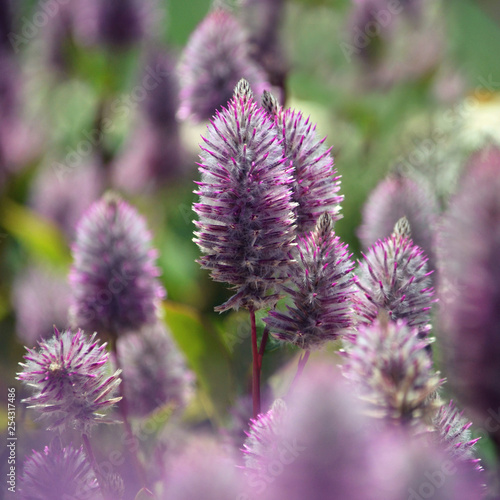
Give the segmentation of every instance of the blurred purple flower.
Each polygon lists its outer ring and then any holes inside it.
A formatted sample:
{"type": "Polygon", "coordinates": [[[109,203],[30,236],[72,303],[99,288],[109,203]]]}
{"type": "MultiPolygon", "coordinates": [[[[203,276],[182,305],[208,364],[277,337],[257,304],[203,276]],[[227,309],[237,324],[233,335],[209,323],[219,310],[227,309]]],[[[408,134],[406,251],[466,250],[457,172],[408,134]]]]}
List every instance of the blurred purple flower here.
{"type": "Polygon", "coordinates": [[[387,317],[382,320],[377,320],[371,325],[360,327],[353,344],[347,344],[346,361],[343,368],[344,374],[353,384],[360,397],[369,404],[369,411],[373,416],[403,423],[425,423],[430,421],[439,408],[436,392],[443,382],[439,375],[435,370],[426,348],[430,343],[429,339],[420,339],[418,330],[407,326],[402,319],[392,323],[387,317]]]}
{"type": "Polygon", "coordinates": [[[114,163],[113,174],[115,185],[120,188],[132,193],[155,189],[166,181],[174,179],[183,173],[183,154],[180,137],[179,126],[176,117],[178,105],[178,84],[173,62],[168,54],[156,51],[149,54],[141,81],[143,86],[147,91],[145,99],[142,104],[139,122],[137,127],[123,152],[114,163]]]}
{"type": "Polygon", "coordinates": [[[264,89],[269,87],[263,70],[250,59],[246,35],[243,28],[232,14],[222,9],[217,9],[209,14],[196,29],[191,36],[184,51],[179,69],[181,85],[179,116],[183,119],[190,118],[197,121],[207,120],[232,98],[234,88],[240,79],[245,78],[259,96],[264,89]]]}
{"type": "Polygon", "coordinates": [[[70,273],[70,283],[72,291],[72,304],[70,310],[70,319],[73,326],[90,331],[97,331],[100,336],[108,335],[114,337],[156,322],[159,302],[165,293],[157,278],[159,271],[155,264],[157,253],[151,246],[151,235],[146,226],[146,222],[133,207],[115,195],[110,193],[92,205],[78,224],[76,240],[73,249],[74,263],[70,273]]]}
{"type": "Polygon", "coordinates": [[[53,441],[50,446],[46,446],[43,452],[34,451],[25,461],[19,485],[21,500],[44,500],[67,499],[79,499],[98,500],[102,499],[95,475],[87,459],[82,447],[75,449],[72,445],[62,448],[60,440],[57,436],[53,441]]]}
{"type": "Polygon", "coordinates": [[[449,382],[466,409],[482,419],[486,419],[486,426],[491,418],[491,412],[500,407],[500,387],[498,383],[500,376],[500,264],[500,151],[491,148],[475,158],[463,177],[459,191],[452,201],[446,214],[439,234],[438,255],[440,278],[439,288],[440,308],[439,326],[441,349],[449,382]]]}
{"type": "Polygon", "coordinates": [[[327,341],[337,339],[353,325],[352,295],[354,291],[352,271],[354,266],[346,244],[341,243],[333,230],[333,220],[326,211],[319,219],[316,229],[303,238],[299,237],[298,244],[299,265],[290,267],[289,277],[291,285],[284,285],[282,289],[289,294],[292,300],[292,306],[287,306],[287,312],[271,311],[264,320],[272,334],[282,340],[288,341],[305,349],[321,346],[327,341]]]}
{"type": "Polygon", "coordinates": [[[397,221],[403,217],[407,218],[411,227],[411,237],[415,244],[421,247],[425,252],[428,258],[428,269],[435,269],[434,263],[433,232],[438,212],[437,201],[431,192],[413,180],[397,174],[380,182],[370,195],[363,208],[363,219],[362,224],[358,229],[358,235],[365,248],[372,246],[378,240],[390,236],[397,221]]]}
{"type": "Polygon", "coordinates": [[[122,398],[114,397],[115,390],[121,381],[119,377],[120,371],[108,375],[109,364],[106,344],[100,345],[95,339],[96,333],[88,339],[80,329],[74,334],[70,329],[61,333],[56,329],[53,338],[40,341],[38,350],[27,348],[27,353],[24,357],[26,363],[20,363],[24,370],[18,374],[17,379],[23,382],[33,394],[22,401],[40,413],[40,419],[47,423],[48,429],[63,429],[71,426],[88,435],[93,426],[102,421],[106,421],[104,413],[122,398]]]}
{"type": "Polygon", "coordinates": [[[35,211],[57,224],[65,233],[69,240],[74,240],[77,223],[89,206],[99,198],[104,186],[103,173],[95,163],[71,167],[54,166],[54,168],[45,168],[40,171],[33,183],[31,191],[30,202],[35,211]],[[74,195],[75,190],[78,190],[78,196],[74,195]]]}
{"type": "Polygon", "coordinates": [[[286,166],[273,122],[269,120],[264,111],[255,103],[247,82],[242,81],[238,84],[233,98],[222,112],[218,112],[209,126],[201,164],[199,168],[202,178],[197,193],[200,197],[200,202],[193,205],[200,220],[194,222],[198,228],[195,241],[205,255],[198,261],[203,268],[211,270],[213,280],[231,284],[237,292],[224,304],[215,309],[219,311],[242,307],[256,310],[274,304],[278,298],[276,294],[267,294],[283,281],[290,264],[289,252],[293,246],[295,228],[290,186],[291,182],[290,168],[286,166]]]}
{"type": "Polygon", "coordinates": [[[255,419],[250,419],[250,426],[243,448],[245,463],[245,473],[251,477],[256,477],[261,473],[268,462],[278,458],[283,451],[283,444],[280,440],[280,434],[283,429],[283,422],[287,409],[286,403],[281,399],[276,399],[268,413],[261,414],[255,419]]]}
{"type": "Polygon", "coordinates": [[[336,367],[321,365],[305,370],[290,399],[287,403],[288,409],[277,439],[281,446],[281,453],[262,454],[260,473],[248,479],[254,495],[249,498],[260,498],[272,500],[325,500],[335,498],[346,500],[358,500],[364,498],[372,498],[373,485],[366,474],[359,472],[367,469],[369,462],[369,456],[367,448],[371,438],[367,433],[368,420],[362,415],[360,403],[349,393],[350,389],[340,375],[336,367]]]}
{"type": "Polygon", "coordinates": [[[77,0],[75,8],[75,26],[77,35],[84,44],[101,44],[108,45],[113,48],[125,48],[140,42],[144,39],[150,37],[158,17],[161,13],[156,0],[77,0]]]}
{"type": "MultiPolygon", "coordinates": [[[[285,0],[242,0],[240,18],[248,32],[248,50],[251,57],[257,64],[261,65],[266,72],[269,83],[274,87],[284,90],[288,66],[287,59],[281,38],[281,26],[285,18],[285,0]]],[[[280,94],[280,102],[284,101],[285,96],[280,94]]]]}
{"type": "Polygon", "coordinates": [[[290,109],[283,111],[270,93],[265,92],[263,98],[263,107],[275,121],[281,136],[284,155],[292,163],[294,170],[293,199],[297,204],[297,234],[301,236],[313,230],[321,213],[328,212],[334,222],[339,219],[340,206],[343,196],[338,194],[340,187],[340,179],[334,166],[333,158],[330,153],[332,148],[328,149],[323,145],[326,138],[319,140],[316,133],[316,126],[303,116],[301,112],[290,109]]]}
{"type": "Polygon", "coordinates": [[[356,296],[356,305],[360,323],[372,323],[381,311],[386,311],[392,320],[405,319],[409,327],[416,327],[423,333],[429,329],[431,305],[436,301],[429,277],[432,272],[427,271],[427,260],[421,248],[414,244],[408,236],[409,226],[407,220],[403,217],[404,225],[398,221],[394,232],[391,236],[376,242],[363,256],[363,260],[359,262],[357,273],[358,279],[356,283],[362,292],[356,296]],[[403,227],[407,227],[402,234],[398,234],[397,230],[403,227]]]}
{"type": "Polygon", "coordinates": [[[131,334],[118,339],[117,344],[118,353],[123,370],[124,389],[131,414],[145,416],[156,409],[166,404],[173,405],[175,410],[184,408],[193,392],[194,375],[186,368],[185,361],[164,326],[159,323],[155,325],[143,328],[140,332],[131,334]]]}
{"type": "Polygon", "coordinates": [[[60,276],[56,273],[37,266],[30,266],[15,278],[12,291],[12,300],[16,316],[16,333],[21,342],[26,346],[33,347],[38,340],[52,336],[54,325],[61,329],[67,328],[69,324],[68,318],[69,298],[69,287],[64,276],[60,276]]]}
{"type": "Polygon", "coordinates": [[[192,500],[197,498],[205,500],[246,500],[248,496],[244,495],[244,482],[241,471],[235,466],[234,458],[224,452],[221,447],[207,438],[199,436],[172,459],[165,471],[164,488],[162,498],[180,500],[192,500]]]}
{"type": "Polygon", "coordinates": [[[401,428],[378,433],[371,450],[371,462],[365,473],[374,479],[374,486],[373,493],[367,497],[374,500],[420,500],[424,499],[439,500],[480,500],[484,495],[483,476],[467,464],[453,458],[429,439],[425,439],[428,435],[415,436],[401,428]]]}
{"type": "Polygon", "coordinates": [[[434,424],[439,442],[444,446],[447,452],[458,460],[465,461],[473,465],[474,469],[481,470],[480,459],[476,458],[474,447],[480,438],[471,439],[471,433],[470,428],[473,424],[463,417],[463,412],[458,409],[453,401],[448,402],[450,403],[442,405],[434,419],[434,424]]]}

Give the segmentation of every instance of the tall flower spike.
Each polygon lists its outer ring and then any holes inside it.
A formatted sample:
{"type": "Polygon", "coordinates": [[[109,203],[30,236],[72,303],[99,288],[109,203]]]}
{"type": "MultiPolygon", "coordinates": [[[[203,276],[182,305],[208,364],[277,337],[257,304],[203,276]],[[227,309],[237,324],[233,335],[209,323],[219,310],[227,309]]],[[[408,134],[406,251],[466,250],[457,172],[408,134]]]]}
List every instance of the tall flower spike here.
{"type": "Polygon", "coordinates": [[[23,474],[20,479],[19,487],[21,500],[34,500],[75,499],[83,498],[91,500],[102,499],[95,475],[87,459],[82,447],[76,448],[69,446],[63,448],[58,437],[53,440],[50,446],[46,446],[43,452],[35,451],[25,460],[23,474]]]}
{"type": "Polygon", "coordinates": [[[363,208],[363,221],[358,230],[358,235],[365,248],[369,248],[378,240],[390,236],[397,221],[403,216],[407,218],[411,226],[413,242],[424,250],[429,259],[428,266],[434,270],[434,226],[439,212],[436,198],[422,185],[402,175],[395,175],[387,178],[378,184],[369,197],[363,208]]]}
{"type": "Polygon", "coordinates": [[[183,409],[193,391],[193,374],[187,370],[181,353],[179,352],[169,334],[160,323],[151,327],[147,327],[138,333],[134,333],[118,339],[117,344],[118,352],[123,368],[124,389],[131,414],[144,416],[165,404],[174,405],[174,409],[183,409]]]}
{"type": "Polygon", "coordinates": [[[246,36],[243,28],[234,16],[225,10],[217,9],[209,14],[196,29],[189,40],[182,57],[179,70],[181,85],[181,106],[178,115],[183,119],[190,118],[197,121],[207,120],[222,106],[230,100],[235,86],[241,78],[247,80],[259,96],[268,85],[263,70],[249,58],[246,36]]]}
{"type": "Polygon", "coordinates": [[[316,125],[312,124],[309,118],[305,118],[302,113],[292,109],[282,110],[274,99],[267,92],[263,97],[263,106],[266,111],[275,121],[279,130],[284,156],[292,163],[294,171],[293,199],[297,204],[296,212],[297,222],[297,235],[302,236],[313,229],[320,215],[326,210],[334,221],[339,219],[340,206],[343,196],[338,194],[340,187],[340,179],[334,166],[333,158],[330,153],[332,148],[328,149],[323,145],[326,138],[319,140],[316,131],[316,125]]]}
{"type": "Polygon", "coordinates": [[[291,297],[293,305],[287,307],[286,313],[271,311],[265,321],[271,333],[279,339],[291,342],[305,349],[317,347],[330,340],[335,340],[352,326],[352,295],[354,291],[352,272],[354,266],[346,244],[341,243],[333,230],[333,221],[328,213],[323,213],[319,219],[315,230],[298,241],[298,265],[293,267],[289,275],[291,285],[282,287],[291,297]]]}
{"type": "Polygon", "coordinates": [[[452,400],[447,404],[442,406],[434,419],[434,426],[436,430],[438,441],[442,443],[449,454],[459,460],[471,463],[475,469],[482,470],[479,459],[475,457],[474,448],[480,438],[471,439],[471,433],[470,428],[473,424],[463,417],[463,412],[458,409],[452,400]]]}
{"type": "MultiPolygon", "coordinates": [[[[441,351],[443,355],[445,368],[450,383],[462,405],[476,417],[475,423],[488,427],[492,409],[500,408],[500,388],[498,382],[500,378],[500,267],[499,263],[500,245],[500,152],[496,150],[487,150],[477,157],[462,180],[460,189],[444,218],[438,246],[440,280],[439,289],[440,306],[439,314],[441,351]]],[[[496,442],[500,444],[500,433],[496,433],[496,442]]]]}
{"type": "Polygon", "coordinates": [[[106,421],[103,413],[109,409],[122,398],[113,396],[120,381],[120,370],[109,376],[108,355],[105,344],[99,345],[95,333],[88,339],[80,329],[76,334],[68,330],[61,333],[55,328],[55,335],[50,339],[41,341],[37,350],[28,348],[24,363],[20,363],[24,370],[16,377],[28,387],[33,395],[23,401],[40,413],[40,418],[46,422],[50,429],[73,427],[87,435],[93,426],[101,421],[106,421]]]}
{"type": "Polygon", "coordinates": [[[347,359],[343,369],[345,376],[354,383],[361,398],[369,403],[371,412],[374,416],[391,420],[397,420],[403,423],[418,422],[429,423],[440,406],[435,394],[443,381],[435,371],[426,349],[431,340],[419,338],[418,330],[411,328],[402,321],[390,322],[387,317],[376,321],[372,325],[360,327],[354,343],[350,345],[345,355],[347,359]]]}
{"type": "Polygon", "coordinates": [[[131,330],[136,330],[147,324],[154,324],[157,319],[158,303],[165,293],[157,279],[159,271],[155,265],[156,250],[151,247],[151,235],[147,229],[145,220],[138,214],[134,208],[113,194],[108,194],[92,205],[80,221],[77,230],[76,241],[73,247],[74,263],[70,273],[70,282],[72,290],[72,305],[70,309],[71,322],[73,326],[89,331],[96,331],[101,335],[117,336],[131,330]]]}
{"type": "Polygon", "coordinates": [[[421,248],[414,244],[412,240],[407,237],[409,226],[407,222],[400,222],[396,224],[395,232],[390,237],[380,240],[363,255],[364,259],[359,262],[357,285],[363,293],[356,295],[356,305],[361,323],[372,323],[381,311],[386,311],[392,320],[405,319],[409,326],[413,326],[424,332],[429,329],[430,311],[434,302],[434,290],[430,285],[430,276],[433,271],[427,272],[427,260],[421,248]]]}
{"type": "Polygon", "coordinates": [[[256,310],[274,304],[278,298],[276,294],[272,294],[276,284],[283,281],[290,263],[289,252],[294,244],[294,219],[290,185],[292,181],[289,168],[285,163],[274,125],[267,117],[264,112],[245,91],[246,86],[242,84],[237,87],[235,96],[222,111],[217,113],[208,128],[208,137],[203,139],[206,144],[199,168],[202,177],[197,193],[200,197],[200,202],[194,204],[194,209],[200,220],[195,222],[198,229],[194,240],[204,254],[198,262],[203,268],[211,270],[213,280],[231,284],[237,292],[224,304],[215,309],[219,311],[242,307],[256,310]]]}

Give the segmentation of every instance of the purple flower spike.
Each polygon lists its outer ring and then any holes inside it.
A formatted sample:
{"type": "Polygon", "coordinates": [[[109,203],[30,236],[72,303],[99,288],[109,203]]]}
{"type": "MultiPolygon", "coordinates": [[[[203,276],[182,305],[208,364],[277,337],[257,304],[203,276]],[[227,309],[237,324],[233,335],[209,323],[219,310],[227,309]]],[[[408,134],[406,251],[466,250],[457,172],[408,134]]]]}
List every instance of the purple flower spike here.
{"type": "Polygon", "coordinates": [[[195,241],[205,255],[198,261],[203,268],[211,270],[213,280],[231,284],[237,292],[224,304],[215,309],[219,311],[242,307],[256,310],[274,304],[279,297],[275,294],[269,295],[277,284],[283,281],[290,264],[289,252],[293,248],[295,236],[294,214],[290,186],[292,180],[289,167],[285,163],[274,125],[254,100],[246,82],[237,85],[234,97],[222,112],[218,112],[209,126],[199,170],[202,176],[198,192],[201,201],[193,205],[200,220],[195,222],[197,228],[195,241]]]}
{"type": "Polygon", "coordinates": [[[440,281],[439,285],[440,311],[440,341],[449,382],[463,406],[479,418],[478,424],[490,429],[491,413],[500,407],[500,292],[500,151],[491,149],[483,152],[467,170],[458,193],[452,201],[444,218],[438,249],[440,281]],[[481,419],[485,419],[486,423],[481,423],[481,419]]]}
{"type": "Polygon", "coordinates": [[[192,393],[194,379],[192,373],[187,370],[184,359],[174,344],[169,334],[160,323],[151,327],[144,328],[141,332],[135,333],[119,338],[117,342],[118,353],[123,369],[124,388],[130,411],[133,415],[145,416],[157,408],[167,404],[174,405],[174,409],[183,409],[192,393]]]}
{"type": "Polygon", "coordinates": [[[20,496],[21,500],[85,499],[92,500],[102,499],[95,475],[87,459],[82,447],[78,448],[71,446],[61,448],[61,441],[57,438],[41,452],[35,451],[25,461],[23,474],[20,480],[20,496]]]}
{"type": "Polygon", "coordinates": [[[429,329],[430,315],[432,304],[437,301],[433,298],[434,290],[431,286],[430,277],[432,273],[427,270],[427,260],[421,248],[414,244],[412,240],[408,237],[409,225],[405,218],[396,224],[395,232],[389,237],[378,241],[363,255],[364,259],[360,261],[357,273],[358,279],[356,283],[363,293],[357,295],[357,307],[360,323],[373,323],[380,311],[386,311],[392,320],[404,319],[410,327],[417,327],[420,331],[425,332],[429,329]]]}
{"type": "Polygon", "coordinates": [[[475,457],[474,448],[480,438],[471,439],[471,433],[470,428],[473,424],[463,417],[463,412],[458,409],[452,400],[447,404],[442,406],[433,420],[439,442],[443,444],[450,455],[460,460],[472,464],[475,469],[482,470],[479,459],[475,457]]]}
{"type": "Polygon", "coordinates": [[[155,265],[157,253],[151,246],[151,235],[147,229],[145,221],[134,208],[113,194],[109,194],[93,204],[79,222],[76,239],[73,249],[74,262],[70,275],[73,302],[70,311],[71,321],[74,327],[115,337],[130,330],[136,330],[147,324],[154,324],[157,319],[158,303],[165,293],[157,279],[159,271],[155,265]]]}
{"type": "Polygon", "coordinates": [[[248,46],[244,30],[235,17],[225,10],[219,9],[209,14],[196,29],[187,44],[180,65],[181,93],[181,106],[178,115],[183,119],[190,118],[197,121],[208,120],[217,110],[231,99],[235,85],[243,78],[247,80],[259,96],[265,88],[269,87],[263,70],[252,61],[248,53],[248,46]]]}
{"type": "Polygon", "coordinates": [[[339,219],[340,206],[343,196],[338,194],[340,187],[340,178],[337,174],[331,152],[324,144],[325,138],[320,140],[316,133],[316,126],[300,112],[290,109],[283,111],[270,93],[264,92],[262,105],[275,120],[281,135],[284,156],[292,163],[294,170],[293,199],[297,204],[297,234],[301,236],[313,230],[321,213],[328,212],[334,222],[339,219]]]}
{"type": "Polygon", "coordinates": [[[320,217],[315,230],[305,237],[299,238],[298,245],[299,265],[293,267],[289,277],[293,286],[282,286],[291,297],[294,305],[287,307],[287,313],[271,311],[265,321],[272,334],[282,340],[288,341],[305,349],[319,347],[327,341],[337,339],[352,326],[352,297],[354,291],[352,272],[354,266],[346,244],[341,243],[333,230],[333,220],[327,212],[320,217]]]}
{"type": "Polygon", "coordinates": [[[436,392],[443,382],[438,373],[435,372],[426,348],[430,343],[429,339],[419,339],[418,330],[410,328],[402,321],[390,322],[387,317],[383,320],[377,320],[372,325],[361,327],[353,344],[349,346],[346,355],[347,360],[343,368],[345,376],[355,384],[361,398],[370,404],[370,413],[377,417],[404,422],[421,422],[430,417],[439,409],[439,401],[436,397],[436,392]]]}
{"type": "Polygon", "coordinates": [[[385,238],[391,235],[395,224],[401,217],[406,217],[410,223],[412,241],[424,250],[429,259],[428,265],[430,269],[434,269],[433,229],[438,212],[437,199],[423,186],[408,178],[401,176],[392,176],[379,183],[369,197],[363,208],[363,221],[358,231],[359,237],[365,248],[372,246],[377,240],[385,238]]]}
{"type": "Polygon", "coordinates": [[[28,348],[25,357],[26,362],[20,364],[24,370],[16,377],[32,391],[33,395],[23,401],[39,412],[41,417],[48,425],[50,429],[73,427],[88,435],[91,428],[100,421],[105,421],[103,413],[119,401],[121,397],[114,397],[115,390],[121,381],[119,377],[120,371],[109,375],[108,356],[105,344],[99,345],[95,333],[88,339],[80,329],[76,334],[68,330],[61,333],[55,328],[55,334],[51,339],[41,341],[37,350],[28,348]]]}

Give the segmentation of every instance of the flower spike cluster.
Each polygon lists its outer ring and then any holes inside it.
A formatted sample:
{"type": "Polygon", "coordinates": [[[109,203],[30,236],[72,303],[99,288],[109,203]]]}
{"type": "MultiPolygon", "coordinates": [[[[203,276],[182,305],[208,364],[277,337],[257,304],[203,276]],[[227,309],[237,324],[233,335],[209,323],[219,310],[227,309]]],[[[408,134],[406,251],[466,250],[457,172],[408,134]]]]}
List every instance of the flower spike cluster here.
{"type": "Polygon", "coordinates": [[[408,237],[410,229],[407,220],[396,223],[395,231],[390,237],[378,241],[363,255],[364,259],[359,262],[357,285],[363,293],[357,296],[357,307],[360,323],[373,323],[380,311],[386,311],[392,320],[401,319],[406,320],[409,326],[416,327],[423,332],[428,330],[430,319],[430,311],[435,300],[429,277],[433,272],[427,270],[427,260],[421,248],[414,244],[412,240],[408,237]]]}
{"type": "Polygon", "coordinates": [[[262,105],[268,114],[273,117],[279,130],[284,156],[292,163],[294,171],[293,199],[297,204],[296,212],[297,222],[297,234],[301,236],[313,230],[320,215],[326,210],[334,221],[339,219],[340,206],[343,196],[338,194],[340,187],[340,178],[337,174],[331,154],[331,148],[327,149],[324,144],[326,138],[319,140],[316,131],[316,126],[300,112],[293,109],[282,110],[277,101],[269,92],[265,92],[262,99],[262,105]]]}
{"type": "Polygon", "coordinates": [[[355,264],[350,260],[347,245],[340,242],[333,230],[333,220],[326,211],[319,219],[315,229],[303,238],[299,237],[298,246],[298,265],[291,268],[289,276],[291,285],[282,287],[292,297],[293,305],[287,307],[286,313],[271,311],[265,321],[272,334],[282,340],[288,341],[305,349],[321,346],[327,341],[336,339],[352,326],[352,297],[354,293],[353,279],[351,274],[355,264]]]}
{"type": "Polygon", "coordinates": [[[73,427],[87,434],[94,425],[105,418],[103,414],[122,398],[113,396],[120,382],[120,369],[108,376],[108,355],[105,344],[99,345],[95,333],[88,339],[80,329],[74,334],[70,329],[61,333],[55,328],[55,334],[51,339],[40,341],[38,350],[28,348],[24,358],[26,362],[19,364],[24,368],[17,378],[28,386],[33,395],[22,401],[40,412],[40,418],[47,422],[49,429],[61,429],[73,427]]]}
{"type": "Polygon", "coordinates": [[[70,310],[71,324],[76,328],[81,328],[87,331],[97,331],[100,336],[109,335],[115,337],[130,330],[136,330],[147,324],[154,324],[157,319],[158,302],[166,293],[157,280],[159,271],[155,264],[157,253],[151,246],[151,235],[147,229],[145,221],[134,208],[114,194],[108,194],[91,206],[78,225],[76,239],[73,249],[74,263],[70,273],[70,282],[72,290],[72,304],[70,310]]]}
{"type": "Polygon", "coordinates": [[[201,199],[193,205],[199,220],[194,222],[198,229],[195,233],[195,240],[204,255],[198,261],[204,269],[209,269],[214,280],[231,284],[235,290],[235,294],[217,310],[243,307],[256,310],[275,303],[279,297],[273,292],[276,284],[283,281],[290,262],[289,253],[294,245],[295,233],[294,217],[290,186],[292,182],[290,167],[285,162],[274,124],[254,101],[248,85],[243,82],[236,87],[235,96],[222,111],[217,113],[208,127],[208,133],[199,166],[201,181],[196,192],[201,199]]]}
{"type": "Polygon", "coordinates": [[[432,362],[426,349],[431,340],[419,338],[418,329],[410,328],[403,320],[391,321],[386,317],[369,325],[361,327],[353,344],[349,346],[346,355],[346,362],[343,368],[345,376],[358,387],[360,397],[369,403],[374,416],[404,422],[428,420],[438,408],[436,392],[443,382],[438,373],[434,371],[432,362]]]}

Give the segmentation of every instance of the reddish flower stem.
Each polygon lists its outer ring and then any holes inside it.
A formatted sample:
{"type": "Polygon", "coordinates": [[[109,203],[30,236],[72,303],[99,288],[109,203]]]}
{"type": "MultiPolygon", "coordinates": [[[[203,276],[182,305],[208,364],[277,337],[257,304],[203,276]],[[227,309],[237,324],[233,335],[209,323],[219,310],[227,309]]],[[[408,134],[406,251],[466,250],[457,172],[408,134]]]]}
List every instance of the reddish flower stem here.
{"type": "Polygon", "coordinates": [[[253,413],[254,420],[260,412],[260,359],[257,341],[257,337],[255,316],[255,312],[253,309],[249,309],[251,324],[252,361],[253,363],[252,370],[252,391],[253,413]]]}
{"type": "Polygon", "coordinates": [[[258,354],[259,358],[259,368],[261,371],[262,367],[262,360],[269,335],[269,328],[265,327],[261,341],[258,354]]]}
{"type": "Polygon", "coordinates": [[[301,375],[308,360],[310,355],[310,350],[305,350],[300,357],[298,362],[297,371],[293,380],[291,384],[289,392],[291,392],[296,384],[301,375]]]}
{"type": "Polygon", "coordinates": [[[93,452],[90,441],[86,433],[82,433],[82,439],[86,455],[96,476],[97,482],[99,487],[102,492],[103,481],[103,477],[99,465],[98,465],[93,452]]]}

